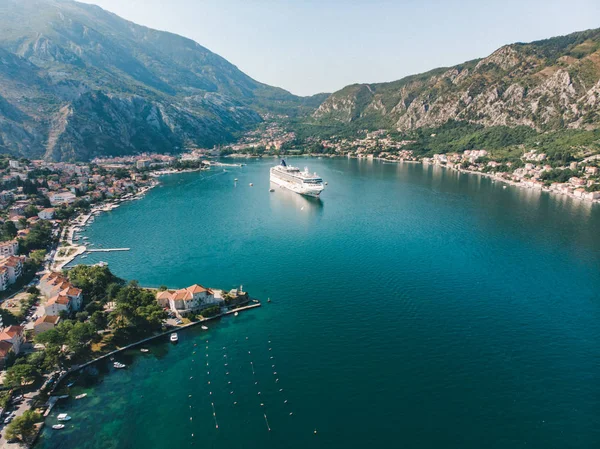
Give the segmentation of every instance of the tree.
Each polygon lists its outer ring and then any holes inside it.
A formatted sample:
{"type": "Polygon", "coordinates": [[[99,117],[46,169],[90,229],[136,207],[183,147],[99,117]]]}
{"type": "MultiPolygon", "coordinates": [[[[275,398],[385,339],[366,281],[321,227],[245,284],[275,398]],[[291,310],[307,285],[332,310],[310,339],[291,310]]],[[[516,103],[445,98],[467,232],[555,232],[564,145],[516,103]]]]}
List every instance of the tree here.
{"type": "Polygon", "coordinates": [[[14,222],[8,220],[3,224],[2,228],[2,232],[7,238],[8,239],[12,239],[16,237],[18,232],[18,231],[14,222]]]}
{"type": "Polygon", "coordinates": [[[105,313],[101,311],[95,311],[92,315],[90,319],[90,324],[94,327],[96,331],[100,331],[105,329],[108,325],[108,321],[107,317],[105,313]]]}
{"type": "Polygon", "coordinates": [[[30,204],[24,210],[24,215],[28,218],[32,217],[37,216],[37,215],[39,211],[34,205],[30,204]]]}
{"type": "Polygon", "coordinates": [[[42,265],[45,259],[46,255],[46,250],[42,249],[38,250],[34,250],[28,255],[35,265],[42,265]]]}
{"type": "Polygon", "coordinates": [[[6,428],[6,436],[7,440],[11,440],[17,438],[25,442],[29,442],[35,435],[35,424],[42,421],[42,415],[32,410],[28,410],[23,413],[23,415],[15,418],[6,428]]]}
{"type": "Polygon", "coordinates": [[[6,371],[6,375],[4,379],[4,385],[8,387],[17,387],[34,382],[38,378],[40,374],[34,366],[24,363],[22,364],[16,364],[11,367],[6,371]]]}
{"type": "Polygon", "coordinates": [[[19,240],[19,250],[22,254],[26,254],[33,250],[44,249],[51,243],[52,235],[52,228],[50,223],[44,220],[36,223],[32,226],[29,233],[24,238],[19,240]]]}
{"type": "Polygon", "coordinates": [[[82,289],[83,295],[87,301],[93,302],[96,301],[105,301],[107,297],[111,298],[111,292],[116,289],[120,288],[124,281],[113,275],[107,267],[79,265],[68,272],[69,279],[75,287],[82,289]]]}
{"type": "Polygon", "coordinates": [[[77,355],[78,355],[86,349],[91,341],[97,336],[96,331],[90,323],[76,322],[68,332],[67,343],[70,349],[77,355]]]}

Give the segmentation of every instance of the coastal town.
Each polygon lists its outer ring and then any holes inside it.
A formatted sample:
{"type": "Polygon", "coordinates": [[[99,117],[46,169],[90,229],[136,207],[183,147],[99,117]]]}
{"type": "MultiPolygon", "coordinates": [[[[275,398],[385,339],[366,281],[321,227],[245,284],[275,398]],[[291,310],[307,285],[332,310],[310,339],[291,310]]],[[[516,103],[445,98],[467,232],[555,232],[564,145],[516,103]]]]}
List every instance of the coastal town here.
{"type": "Polygon", "coordinates": [[[600,159],[594,154],[563,165],[551,160],[544,152],[529,150],[510,160],[496,160],[492,151],[477,149],[420,156],[407,148],[412,142],[395,138],[383,130],[361,133],[359,137],[310,140],[307,152],[295,150],[296,135],[275,124],[267,125],[260,133],[250,133],[235,145],[207,149],[191,148],[179,155],[145,154],[95,159],[88,163],[49,162],[0,156],[0,362],[0,379],[7,390],[0,392],[1,434],[0,447],[11,447],[7,440],[22,443],[34,439],[42,421],[36,414],[29,434],[17,435],[10,425],[15,418],[31,417],[29,411],[36,410],[42,413],[52,407],[52,393],[71,370],[132,344],[186,326],[258,305],[242,288],[223,290],[195,284],[184,288],[144,288],[115,277],[105,264],[69,266],[74,259],[94,251],[125,251],[130,248],[97,249],[80,234],[99,215],[142,197],[159,183],[159,176],[173,173],[206,170],[213,166],[228,165],[218,161],[217,157],[269,157],[301,155],[354,158],[385,163],[415,163],[484,176],[519,187],[568,196],[583,201],[600,202],[600,159]],[[132,301],[138,308],[132,312],[132,301]]]}
{"type": "Polygon", "coordinates": [[[398,163],[418,163],[442,167],[460,172],[482,175],[509,185],[566,196],[585,201],[600,202],[600,154],[596,151],[583,151],[580,157],[567,161],[553,160],[545,152],[534,149],[519,148],[513,157],[496,156],[493,151],[484,148],[467,150],[459,152],[435,153],[428,155],[418,154],[409,148],[416,142],[395,135],[388,130],[382,129],[373,131],[363,130],[357,133],[356,137],[333,136],[329,138],[310,137],[299,143],[295,133],[276,123],[266,125],[267,134],[247,133],[240,142],[224,147],[196,153],[196,157],[222,155],[229,157],[297,156],[301,155],[314,156],[343,157],[398,163]]]}
{"type": "Polygon", "coordinates": [[[164,174],[207,169],[207,164],[190,154],[179,156],[144,154],[132,157],[97,159],[88,164],[57,163],[0,157],[1,182],[0,191],[0,370],[0,380],[5,388],[0,394],[0,447],[14,447],[30,443],[39,430],[39,414],[52,404],[49,400],[61,377],[82,364],[144,338],[160,335],[169,329],[190,325],[235,311],[261,305],[240,288],[227,291],[195,285],[181,289],[157,289],[143,288],[115,277],[105,264],[65,268],[74,258],[92,250],[78,235],[81,228],[90,224],[96,216],[118,207],[122,203],[140,198],[158,183],[158,177],[164,174]],[[132,296],[145,305],[145,314],[124,311],[132,296]],[[90,288],[90,283],[104,282],[99,292],[90,288]],[[24,422],[31,424],[22,432],[24,422]]]}

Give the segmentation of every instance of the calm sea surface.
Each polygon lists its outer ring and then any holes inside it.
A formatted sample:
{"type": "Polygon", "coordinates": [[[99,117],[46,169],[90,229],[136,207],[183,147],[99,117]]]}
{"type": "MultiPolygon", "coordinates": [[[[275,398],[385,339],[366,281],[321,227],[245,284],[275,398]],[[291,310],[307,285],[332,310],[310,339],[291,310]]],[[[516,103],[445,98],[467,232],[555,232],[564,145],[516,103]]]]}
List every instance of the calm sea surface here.
{"type": "Polygon", "coordinates": [[[293,165],[308,165],[329,183],[321,200],[310,200],[278,188],[270,194],[268,170],[275,160],[249,161],[246,167],[169,176],[143,199],[102,215],[85,233],[96,246],[132,248],[130,252],[95,254],[80,262],[108,261],[115,274],[148,286],[184,287],[194,283],[229,289],[239,285],[263,301],[263,307],[209,324],[208,332],[198,328],[181,332],[178,346],[163,340],[149,346],[150,354],[131,351],[116,358],[129,366],[121,372],[102,364],[80,376],[71,393],[88,392],[86,399],[64,401],[46,421],[55,425],[57,413],[68,412],[73,418],[62,431],[45,430],[38,448],[270,448],[275,449],[342,448],[529,449],[600,448],[600,208],[571,200],[503,186],[484,178],[413,164],[398,165],[343,159],[293,159],[293,165]]]}

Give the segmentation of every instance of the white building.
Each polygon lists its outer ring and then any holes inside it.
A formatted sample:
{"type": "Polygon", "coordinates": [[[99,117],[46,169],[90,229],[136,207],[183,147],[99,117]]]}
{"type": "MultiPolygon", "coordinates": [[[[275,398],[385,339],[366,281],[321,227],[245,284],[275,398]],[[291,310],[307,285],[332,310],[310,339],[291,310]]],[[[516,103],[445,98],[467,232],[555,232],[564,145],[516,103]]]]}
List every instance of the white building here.
{"type": "Polygon", "coordinates": [[[157,293],[157,300],[163,307],[167,307],[178,315],[183,316],[193,313],[197,313],[208,307],[215,306],[221,306],[223,303],[223,299],[215,297],[214,292],[210,289],[205,288],[200,285],[196,284],[186,288],[174,291],[163,291],[157,293]]]}
{"type": "Polygon", "coordinates": [[[14,240],[3,242],[0,243],[0,257],[3,258],[16,255],[17,252],[19,247],[18,242],[15,238],[14,240]]]}
{"type": "MultiPolygon", "coordinates": [[[[10,256],[0,260],[0,269],[5,269],[9,284],[14,284],[18,278],[22,275],[24,257],[10,256]]],[[[5,275],[1,275],[2,278],[5,275]]]]}
{"type": "Polygon", "coordinates": [[[52,220],[54,217],[54,212],[55,212],[54,208],[47,208],[42,210],[38,213],[38,217],[41,219],[46,220],[52,220]]]}
{"type": "Polygon", "coordinates": [[[57,192],[49,194],[49,199],[52,205],[57,205],[66,203],[70,204],[76,201],[76,195],[71,192],[57,192]]]}

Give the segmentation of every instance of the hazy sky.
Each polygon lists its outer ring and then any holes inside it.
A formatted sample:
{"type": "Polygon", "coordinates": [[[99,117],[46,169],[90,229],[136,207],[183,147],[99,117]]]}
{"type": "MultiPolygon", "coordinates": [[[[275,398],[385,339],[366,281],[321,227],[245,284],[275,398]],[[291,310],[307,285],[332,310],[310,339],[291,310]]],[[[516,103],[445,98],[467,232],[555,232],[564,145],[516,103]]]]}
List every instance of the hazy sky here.
{"type": "Polygon", "coordinates": [[[506,43],[531,41],[580,30],[600,27],[600,0],[395,0],[157,0],[83,0],[96,4],[136,23],[186,36],[224,57],[257,80],[287,89],[296,94],[308,95],[320,92],[331,92],[353,83],[390,81],[441,66],[449,66],[486,55],[506,43]]]}

